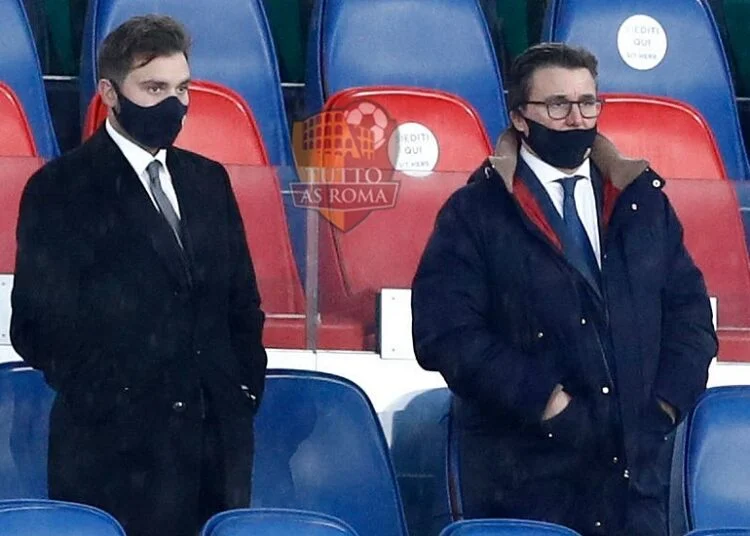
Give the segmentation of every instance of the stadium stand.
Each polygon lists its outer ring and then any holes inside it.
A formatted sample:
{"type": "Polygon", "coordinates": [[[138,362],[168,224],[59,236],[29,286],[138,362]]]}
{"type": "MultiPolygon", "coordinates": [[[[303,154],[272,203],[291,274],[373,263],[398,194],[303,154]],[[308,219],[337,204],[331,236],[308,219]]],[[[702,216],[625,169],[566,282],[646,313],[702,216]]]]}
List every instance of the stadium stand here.
{"type": "Polygon", "coordinates": [[[536,521],[509,519],[487,519],[483,520],[469,520],[456,522],[448,526],[441,532],[440,536],[580,536],[577,532],[562,526],[544,522],[536,521]]]}
{"type": "Polygon", "coordinates": [[[286,536],[292,534],[303,534],[307,536],[357,536],[356,532],[342,521],[334,517],[315,512],[286,509],[240,509],[220,513],[212,517],[206,524],[202,531],[201,536],[238,536],[256,534],[262,534],[266,536],[286,536]]]}
{"type": "Polygon", "coordinates": [[[16,500],[12,501],[0,501],[0,524],[3,536],[126,536],[123,528],[111,515],[97,508],[81,504],[49,500],[16,500]]]}
{"type": "MultiPolygon", "coordinates": [[[[382,139],[383,144],[374,151],[372,162],[390,174],[398,161],[397,154],[409,150],[408,144],[386,143],[388,139],[401,139],[401,135],[412,131],[399,125],[418,123],[432,133],[437,153],[433,172],[396,171],[391,180],[398,181],[398,192],[393,208],[372,211],[361,221],[353,220],[353,228],[326,223],[321,223],[319,255],[320,311],[354,319],[362,324],[370,337],[362,343],[367,350],[374,347],[375,318],[377,295],[382,288],[409,288],[418,262],[433,226],[438,210],[451,193],[464,184],[470,171],[476,168],[493,150],[475,109],[459,97],[435,90],[384,86],[344,90],[332,96],[326,104],[324,112],[359,109],[360,105],[384,111],[390,117],[382,139]],[[393,128],[405,128],[397,133],[393,128]]],[[[333,162],[333,167],[342,167],[347,161],[333,162]]],[[[428,153],[429,142],[425,142],[424,149],[428,153]]],[[[359,161],[358,165],[367,166],[367,162],[359,161]]]]}
{"type": "Polygon", "coordinates": [[[49,111],[35,43],[22,0],[8,0],[0,3],[0,18],[3,22],[3,46],[0,52],[0,80],[15,93],[22,106],[32,130],[38,154],[46,158],[52,158],[58,155],[59,151],[49,111]]]}
{"type": "Polygon", "coordinates": [[[365,393],[352,382],[336,376],[317,372],[276,370],[268,372],[265,395],[255,422],[256,445],[252,497],[252,507],[293,508],[319,512],[337,517],[347,523],[361,536],[406,536],[407,532],[398,488],[388,449],[377,415],[365,393]]]}
{"type": "Polygon", "coordinates": [[[501,77],[487,25],[477,0],[383,0],[376,2],[369,0],[317,0],[313,11],[307,57],[305,105],[309,113],[318,113],[331,95],[350,87],[382,85],[416,86],[442,90],[461,96],[478,111],[490,136],[493,141],[508,124],[501,77]]]}
{"type": "Polygon", "coordinates": [[[716,23],[705,1],[681,0],[666,2],[655,0],[630,0],[626,2],[602,2],[598,0],[553,0],[548,3],[543,40],[561,41],[586,47],[596,55],[599,61],[599,83],[601,91],[631,92],[667,96],[690,104],[703,115],[715,134],[729,177],[735,179],[750,179],[750,167],[741,135],[731,73],[716,23]]]}
{"type": "Polygon", "coordinates": [[[46,499],[48,495],[47,488],[47,447],[49,414],[54,394],[44,382],[42,374],[21,363],[0,363],[0,499],[19,499],[23,498],[46,499]]]}
{"type": "Polygon", "coordinates": [[[750,528],[718,528],[714,529],[697,530],[689,532],[686,536],[750,536],[750,528]]]}
{"type": "Polygon", "coordinates": [[[705,392],[688,418],[684,438],[684,458],[676,461],[681,464],[682,482],[672,483],[680,487],[684,510],[686,527],[676,527],[676,529],[711,530],[727,527],[744,527],[746,531],[750,530],[750,513],[746,506],[750,500],[750,463],[747,446],[750,441],[750,390],[747,386],[714,387],[705,392]]]}

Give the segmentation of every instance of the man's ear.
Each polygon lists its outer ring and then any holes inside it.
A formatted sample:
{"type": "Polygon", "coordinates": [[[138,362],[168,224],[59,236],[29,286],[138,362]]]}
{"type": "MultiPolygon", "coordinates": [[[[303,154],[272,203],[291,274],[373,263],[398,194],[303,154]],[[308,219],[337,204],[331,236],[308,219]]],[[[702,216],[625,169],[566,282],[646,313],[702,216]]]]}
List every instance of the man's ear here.
{"type": "Polygon", "coordinates": [[[523,116],[517,109],[513,109],[509,114],[511,119],[512,125],[517,131],[528,135],[528,125],[525,118],[523,116]]]}
{"type": "Polygon", "coordinates": [[[97,86],[97,92],[107,108],[112,109],[117,105],[118,101],[117,93],[112,82],[108,79],[100,79],[97,86]]]}

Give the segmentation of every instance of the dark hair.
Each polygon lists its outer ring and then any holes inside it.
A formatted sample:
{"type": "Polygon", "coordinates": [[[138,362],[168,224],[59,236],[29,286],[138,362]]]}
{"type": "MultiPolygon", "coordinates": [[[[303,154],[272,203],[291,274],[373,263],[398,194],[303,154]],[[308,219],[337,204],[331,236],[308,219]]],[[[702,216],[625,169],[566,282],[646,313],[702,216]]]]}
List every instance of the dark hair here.
{"type": "Polygon", "coordinates": [[[548,67],[559,67],[567,69],[578,69],[583,68],[587,69],[596,81],[598,60],[592,53],[581,47],[572,47],[562,43],[540,43],[529,48],[519,55],[514,61],[511,66],[508,78],[508,108],[512,111],[517,109],[528,100],[531,90],[531,84],[533,75],[538,69],[548,67]]]}
{"type": "Polygon", "coordinates": [[[131,70],[145,65],[157,57],[168,56],[178,53],[183,53],[187,59],[191,42],[188,33],[180,22],[168,16],[151,14],[130,18],[106,36],[99,51],[97,63],[99,79],[106,78],[120,85],[131,70]]]}

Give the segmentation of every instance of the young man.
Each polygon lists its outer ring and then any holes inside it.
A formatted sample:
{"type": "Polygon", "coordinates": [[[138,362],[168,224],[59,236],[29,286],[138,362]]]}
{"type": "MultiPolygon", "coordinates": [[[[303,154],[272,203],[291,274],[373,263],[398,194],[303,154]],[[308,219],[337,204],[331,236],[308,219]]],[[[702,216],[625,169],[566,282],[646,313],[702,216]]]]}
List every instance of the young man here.
{"type": "Polygon", "coordinates": [[[413,283],[414,342],[421,366],[441,372],[455,395],[455,416],[461,433],[461,467],[466,517],[516,517],[550,521],[569,526],[586,535],[667,536],[666,509],[674,428],[705,387],[709,362],[718,350],[704,280],[684,247],[681,226],[662,189],[664,182],[644,161],[624,159],[608,140],[596,134],[596,124],[602,105],[597,95],[595,58],[589,52],[559,44],[542,44],[526,50],[512,65],[509,88],[512,128],[500,138],[495,153],[471,177],[470,184],[456,192],[442,208],[413,283]]]}
{"type": "Polygon", "coordinates": [[[172,146],[185,118],[189,101],[188,35],[178,22],[160,15],[130,18],[107,37],[100,48],[98,93],[109,111],[106,123],[81,147],[46,165],[30,179],[21,202],[11,332],[14,348],[31,365],[41,370],[57,395],[51,415],[49,449],[49,491],[52,498],[93,504],[113,513],[131,536],[192,536],[209,515],[225,509],[248,506],[253,452],[253,419],[263,392],[267,356],[261,342],[264,319],[242,223],[226,172],[220,164],[172,146]]]}

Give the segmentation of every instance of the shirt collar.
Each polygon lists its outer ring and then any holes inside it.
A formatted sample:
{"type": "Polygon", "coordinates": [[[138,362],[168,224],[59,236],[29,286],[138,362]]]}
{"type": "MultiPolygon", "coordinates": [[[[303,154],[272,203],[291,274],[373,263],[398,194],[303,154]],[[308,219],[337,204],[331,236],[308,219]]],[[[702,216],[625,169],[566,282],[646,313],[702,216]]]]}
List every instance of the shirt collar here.
{"type": "Polygon", "coordinates": [[[547,185],[564,177],[577,175],[581,176],[590,181],[591,179],[591,172],[590,159],[586,158],[582,164],[570,174],[565,174],[558,169],[552,166],[534,154],[523,144],[520,150],[520,155],[542,184],[547,185]]]}
{"type": "Polygon", "coordinates": [[[142,177],[148,165],[154,160],[158,160],[166,170],[166,149],[160,149],[155,156],[153,155],[132,141],[128,139],[116,130],[107,118],[105,126],[107,132],[139,177],[142,177]]]}

